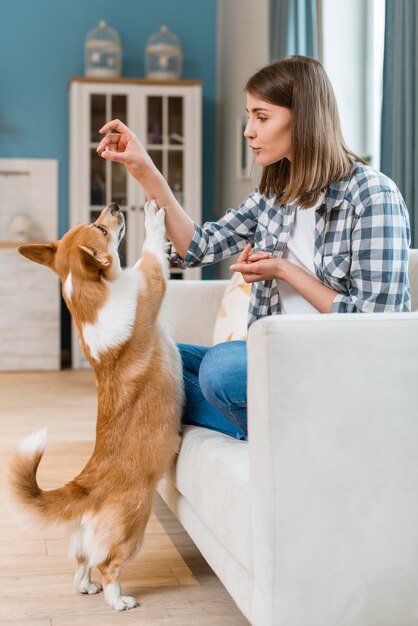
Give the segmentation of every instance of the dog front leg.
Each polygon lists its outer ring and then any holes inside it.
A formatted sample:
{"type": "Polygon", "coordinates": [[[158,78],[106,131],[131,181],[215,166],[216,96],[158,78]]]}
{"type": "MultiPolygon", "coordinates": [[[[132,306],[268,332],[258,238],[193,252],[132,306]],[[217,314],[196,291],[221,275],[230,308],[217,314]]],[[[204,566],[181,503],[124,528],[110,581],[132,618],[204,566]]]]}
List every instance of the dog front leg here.
{"type": "Polygon", "coordinates": [[[139,603],[136,598],[129,596],[123,596],[121,593],[121,588],[119,580],[120,572],[122,565],[115,561],[110,561],[99,565],[98,567],[103,577],[104,595],[107,603],[115,610],[121,611],[137,607],[139,603]]]}

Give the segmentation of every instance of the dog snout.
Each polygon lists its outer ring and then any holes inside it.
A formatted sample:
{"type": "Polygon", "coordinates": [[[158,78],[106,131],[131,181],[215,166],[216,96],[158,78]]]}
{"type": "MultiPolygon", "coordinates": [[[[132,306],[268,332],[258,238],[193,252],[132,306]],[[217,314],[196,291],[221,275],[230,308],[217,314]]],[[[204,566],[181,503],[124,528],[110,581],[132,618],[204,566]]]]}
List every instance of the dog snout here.
{"type": "Polygon", "coordinates": [[[114,215],[120,212],[120,208],[117,203],[113,202],[106,207],[106,210],[110,212],[113,216],[114,215]]]}

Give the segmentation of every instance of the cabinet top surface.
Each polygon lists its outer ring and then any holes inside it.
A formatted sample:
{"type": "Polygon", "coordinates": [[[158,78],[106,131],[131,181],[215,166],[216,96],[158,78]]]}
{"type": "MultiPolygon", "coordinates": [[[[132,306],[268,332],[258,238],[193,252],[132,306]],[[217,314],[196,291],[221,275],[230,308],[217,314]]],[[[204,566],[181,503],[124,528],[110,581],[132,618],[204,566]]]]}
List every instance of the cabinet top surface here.
{"type": "Polygon", "coordinates": [[[113,78],[107,78],[82,76],[76,77],[70,77],[69,81],[69,85],[76,83],[96,83],[119,84],[131,84],[154,85],[166,85],[189,86],[193,85],[202,86],[202,80],[151,80],[144,78],[125,77],[113,78]]]}

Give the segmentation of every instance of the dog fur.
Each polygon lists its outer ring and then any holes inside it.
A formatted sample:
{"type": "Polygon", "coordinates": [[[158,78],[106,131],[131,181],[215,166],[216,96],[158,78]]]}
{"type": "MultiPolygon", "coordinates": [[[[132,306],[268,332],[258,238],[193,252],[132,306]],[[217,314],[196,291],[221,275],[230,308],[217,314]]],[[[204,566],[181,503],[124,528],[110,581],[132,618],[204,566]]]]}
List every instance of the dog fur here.
{"type": "Polygon", "coordinates": [[[180,444],[180,421],[183,397],[180,357],[176,347],[165,331],[159,315],[167,284],[168,266],[165,250],[164,211],[151,201],[145,208],[146,237],[142,259],[132,268],[121,271],[117,249],[124,232],[124,217],[114,202],[105,208],[94,224],[75,226],[62,239],[49,244],[27,244],[17,248],[21,254],[54,270],[61,279],[63,296],[72,315],[82,348],[95,373],[98,404],[95,448],[91,457],[79,475],[61,488],[45,491],[37,485],[36,472],[46,446],[47,430],[30,435],[21,444],[11,463],[10,480],[12,495],[23,510],[42,522],[66,522],[72,525],[70,553],[77,561],[74,583],[80,593],[97,594],[103,586],[90,580],[91,567],[97,566],[102,575],[105,599],[116,610],[130,609],[138,605],[137,598],[122,596],[119,580],[121,567],[139,551],[151,510],[157,482],[174,459],[180,444]]]}

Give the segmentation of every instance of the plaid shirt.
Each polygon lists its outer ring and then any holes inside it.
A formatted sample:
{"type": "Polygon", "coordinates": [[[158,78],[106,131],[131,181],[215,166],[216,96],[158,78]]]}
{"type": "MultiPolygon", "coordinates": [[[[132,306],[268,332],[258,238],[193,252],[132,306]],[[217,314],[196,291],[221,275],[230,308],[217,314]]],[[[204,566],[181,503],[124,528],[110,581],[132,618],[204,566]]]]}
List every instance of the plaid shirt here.
{"type": "MultiPolygon", "coordinates": [[[[346,177],[331,183],[327,189],[323,203],[316,210],[314,261],[316,277],[323,283],[336,291],[331,312],[390,312],[410,310],[410,293],[407,270],[410,233],[408,212],[402,197],[395,184],[381,173],[359,163],[355,163],[353,172],[346,177]]],[[[205,223],[202,227],[196,224],[192,242],[183,260],[175,253],[170,258],[182,267],[200,266],[215,263],[240,251],[251,241],[255,250],[265,250],[278,257],[282,255],[293,227],[297,204],[280,204],[279,198],[262,196],[256,188],[237,209],[231,209],[218,221],[205,223]]],[[[264,316],[281,313],[280,296],[275,279],[252,284],[248,324],[264,316]]]]}

